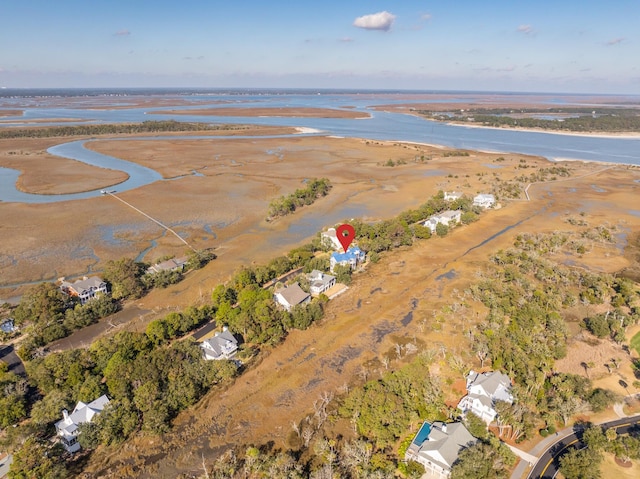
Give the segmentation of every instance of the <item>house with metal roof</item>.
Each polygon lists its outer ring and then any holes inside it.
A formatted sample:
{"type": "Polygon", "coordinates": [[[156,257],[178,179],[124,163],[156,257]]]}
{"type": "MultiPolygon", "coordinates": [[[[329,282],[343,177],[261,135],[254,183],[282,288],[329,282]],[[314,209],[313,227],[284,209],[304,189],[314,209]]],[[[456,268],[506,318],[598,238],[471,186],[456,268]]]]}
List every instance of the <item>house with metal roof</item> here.
{"type": "Polygon", "coordinates": [[[366,259],[366,254],[356,246],[352,246],[345,253],[333,252],[330,258],[330,271],[333,272],[336,265],[347,265],[354,269],[361,263],[366,259]]]}
{"type": "Polygon", "coordinates": [[[102,412],[106,406],[110,401],[106,395],[103,395],[88,404],[79,401],[70,415],[66,409],[62,411],[63,419],[59,421],[55,424],[56,432],[61,439],[62,444],[67,451],[71,453],[78,451],[81,448],[77,440],[79,432],[78,428],[82,423],[92,422],[95,416],[102,412]]]}

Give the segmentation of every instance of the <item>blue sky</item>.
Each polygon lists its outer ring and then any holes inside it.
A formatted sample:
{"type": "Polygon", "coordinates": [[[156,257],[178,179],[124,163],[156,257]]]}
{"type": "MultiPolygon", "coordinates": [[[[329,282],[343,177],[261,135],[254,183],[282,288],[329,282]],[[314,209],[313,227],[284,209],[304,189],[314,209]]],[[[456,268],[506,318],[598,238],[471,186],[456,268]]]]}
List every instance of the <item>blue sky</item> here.
{"type": "Polygon", "coordinates": [[[640,0],[512,0],[508,1],[454,0],[423,1],[327,0],[318,1],[240,0],[155,0],[3,0],[0,6],[0,87],[276,87],[520,91],[640,94],[640,0]]]}

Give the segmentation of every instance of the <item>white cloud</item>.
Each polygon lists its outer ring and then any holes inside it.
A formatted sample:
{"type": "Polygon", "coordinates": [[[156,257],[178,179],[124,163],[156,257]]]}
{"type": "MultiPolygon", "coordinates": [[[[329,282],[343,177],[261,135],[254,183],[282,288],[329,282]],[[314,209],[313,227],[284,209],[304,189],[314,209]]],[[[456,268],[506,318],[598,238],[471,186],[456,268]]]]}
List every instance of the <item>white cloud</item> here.
{"type": "Polygon", "coordinates": [[[396,16],[386,11],[376,13],[362,16],[355,19],[352,26],[369,30],[378,30],[389,31],[396,17],[396,16]]]}
{"type": "Polygon", "coordinates": [[[528,24],[523,24],[519,26],[518,25],[517,31],[528,35],[534,33],[534,30],[532,26],[528,24]]]}
{"type": "Polygon", "coordinates": [[[432,15],[428,13],[421,15],[421,20],[424,21],[428,21],[432,19],[432,15]]]}

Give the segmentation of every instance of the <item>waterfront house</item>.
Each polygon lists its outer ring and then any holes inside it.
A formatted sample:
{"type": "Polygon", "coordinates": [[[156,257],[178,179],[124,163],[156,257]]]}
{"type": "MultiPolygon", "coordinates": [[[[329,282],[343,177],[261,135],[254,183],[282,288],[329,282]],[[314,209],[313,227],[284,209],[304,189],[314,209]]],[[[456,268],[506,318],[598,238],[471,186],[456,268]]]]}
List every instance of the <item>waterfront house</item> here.
{"type": "Polygon", "coordinates": [[[494,206],[496,202],[495,198],[493,194],[479,194],[474,197],[473,204],[474,206],[478,206],[486,209],[490,208],[494,206]]]}
{"type": "Polygon", "coordinates": [[[337,233],[335,228],[330,228],[325,232],[321,232],[321,242],[325,247],[338,251],[344,250],[338,238],[337,237],[337,233]]]}
{"type": "Polygon", "coordinates": [[[238,341],[225,326],[222,332],[216,332],[213,337],[203,341],[200,345],[203,352],[203,355],[206,360],[222,360],[231,359],[236,353],[238,349],[238,341]]]}
{"type": "Polygon", "coordinates": [[[333,272],[336,265],[349,265],[353,271],[360,263],[364,262],[366,256],[365,253],[356,246],[350,248],[344,253],[335,252],[331,254],[330,261],[330,271],[333,272]]]}
{"type": "Polygon", "coordinates": [[[280,289],[274,294],[274,300],[287,311],[291,311],[292,308],[299,305],[304,305],[309,303],[311,299],[310,295],[301,289],[298,283],[295,283],[291,285],[280,289]]]}
{"type": "Polygon", "coordinates": [[[188,257],[184,257],[180,258],[175,258],[169,259],[165,261],[154,264],[148,268],[146,272],[150,274],[158,273],[166,271],[184,271],[185,266],[188,261],[188,257]]]}
{"type": "Polygon", "coordinates": [[[105,294],[107,293],[107,284],[100,277],[96,276],[88,278],[86,276],[82,279],[71,283],[63,280],[60,287],[64,293],[72,297],[77,297],[82,305],[88,301],[98,296],[100,293],[105,294]]]}
{"type": "Polygon", "coordinates": [[[460,222],[461,218],[461,211],[457,210],[449,210],[433,215],[426,220],[423,225],[424,226],[430,229],[431,233],[435,232],[438,224],[442,224],[446,226],[454,225],[460,222]]]}
{"type": "Polygon", "coordinates": [[[309,287],[311,295],[317,296],[325,292],[329,289],[334,286],[336,282],[336,278],[334,276],[326,274],[318,270],[313,270],[308,276],[310,287],[309,287]]]}
{"type": "Polygon", "coordinates": [[[462,193],[457,191],[447,192],[445,190],[444,195],[444,200],[447,201],[454,201],[461,198],[462,197],[462,193]]]}

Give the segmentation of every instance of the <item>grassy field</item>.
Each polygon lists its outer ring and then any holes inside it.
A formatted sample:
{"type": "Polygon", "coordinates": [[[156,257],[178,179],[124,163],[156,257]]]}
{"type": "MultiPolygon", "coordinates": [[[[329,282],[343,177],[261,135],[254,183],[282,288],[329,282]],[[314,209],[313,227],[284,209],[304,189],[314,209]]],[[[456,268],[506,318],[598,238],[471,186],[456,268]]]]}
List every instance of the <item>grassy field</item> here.
{"type": "Polygon", "coordinates": [[[612,454],[605,454],[604,459],[600,465],[601,475],[602,479],[635,479],[640,477],[640,466],[637,461],[632,461],[632,466],[628,468],[617,465],[612,454]]]}

